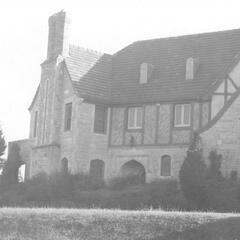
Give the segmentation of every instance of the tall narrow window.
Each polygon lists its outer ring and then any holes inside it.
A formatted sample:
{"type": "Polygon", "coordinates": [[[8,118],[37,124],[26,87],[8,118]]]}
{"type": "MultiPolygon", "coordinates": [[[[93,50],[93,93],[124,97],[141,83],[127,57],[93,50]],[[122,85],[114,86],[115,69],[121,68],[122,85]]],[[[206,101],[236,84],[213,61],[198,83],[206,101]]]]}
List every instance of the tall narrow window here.
{"type": "Polygon", "coordinates": [[[71,130],[71,126],[72,114],[72,103],[67,103],[65,106],[65,111],[64,126],[64,131],[68,131],[71,130]]]}
{"type": "Polygon", "coordinates": [[[38,116],[38,112],[36,111],[34,115],[34,122],[33,135],[34,139],[35,138],[37,134],[37,128],[38,116]]]}
{"type": "Polygon", "coordinates": [[[68,173],[68,159],[64,158],[61,160],[61,169],[62,173],[68,173]]]}
{"type": "Polygon", "coordinates": [[[104,133],[102,134],[106,133],[107,125],[107,108],[104,106],[99,105],[95,105],[95,110],[94,127],[94,132],[99,133],[104,133]]]}
{"type": "Polygon", "coordinates": [[[163,157],[162,155],[161,162],[161,176],[171,176],[171,157],[168,155],[164,155],[163,157]]]}
{"type": "Polygon", "coordinates": [[[148,82],[150,79],[152,75],[154,68],[155,67],[151,64],[144,62],[140,65],[140,75],[139,82],[140,84],[144,84],[148,82]]]}
{"type": "Polygon", "coordinates": [[[91,160],[90,164],[90,168],[89,173],[90,177],[96,180],[100,181],[104,179],[104,173],[105,165],[104,161],[97,159],[93,160],[91,160]]]}
{"type": "Polygon", "coordinates": [[[143,112],[142,107],[132,107],[134,108],[129,108],[128,111],[128,128],[131,129],[137,129],[142,128],[142,124],[143,112]]]}
{"type": "Polygon", "coordinates": [[[186,80],[192,80],[194,77],[194,59],[191,57],[187,59],[186,64],[186,80]]]}
{"type": "Polygon", "coordinates": [[[175,105],[175,112],[174,117],[175,117],[174,121],[174,125],[177,127],[186,127],[190,126],[191,122],[191,105],[189,104],[177,104],[179,105],[175,105]]]}

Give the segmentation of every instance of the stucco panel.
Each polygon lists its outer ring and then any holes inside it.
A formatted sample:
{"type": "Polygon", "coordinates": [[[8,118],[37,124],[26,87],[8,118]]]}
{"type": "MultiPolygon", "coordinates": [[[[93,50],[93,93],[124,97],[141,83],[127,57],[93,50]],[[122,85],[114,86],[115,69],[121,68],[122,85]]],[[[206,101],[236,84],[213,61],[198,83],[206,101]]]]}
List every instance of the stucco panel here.
{"type": "Polygon", "coordinates": [[[112,111],[112,120],[111,125],[112,123],[111,136],[111,145],[121,145],[123,144],[123,140],[124,122],[125,109],[123,108],[113,108],[112,111]]]}
{"type": "Polygon", "coordinates": [[[157,136],[158,136],[157,142],[160,144],[165,144],[170,142],[170,133],[171,115],[171,109],[172,109],[171,105],[160,105],[158,115],[159,113],[158,122],[158,132],[157,136]]]}
{"type": "Polygon", "coordinates": [[[144,144],[153,144],[155,143],[156,133],[156,106],[154,105],[152,106],[146,106],[145,109],[144,129],[144,144]]]}

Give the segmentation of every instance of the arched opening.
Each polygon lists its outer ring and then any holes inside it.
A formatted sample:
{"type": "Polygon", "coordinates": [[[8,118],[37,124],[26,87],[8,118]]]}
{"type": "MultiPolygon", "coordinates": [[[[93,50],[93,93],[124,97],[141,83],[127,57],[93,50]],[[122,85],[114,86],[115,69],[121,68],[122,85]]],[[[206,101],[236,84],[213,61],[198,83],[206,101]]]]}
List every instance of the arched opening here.
{"type": "Polygon", "coordinates": [[[171,176],[171,157],[169,155],[165,155],[161,157],[161,176],[166,176],[164,177],[171,176]]]}
{"type": "Polygon", "coordinates": [[[68,173],[68,159],[67,158],[63,158],[61,161],[61,171],[64,173],[68,173]]]}
{"type": "Polygon", "coordinates": [[[127,177],[131,176],[136,177],[137,182],[140,183],[145,183],[146,181],[146,175],[144,166],[142,164],[135,160],[133,160],[126,162],[121,168],[121,173],[123,177],[127,177]]]}
{"type": "Polygon", "coordinates": [[[95,179],[104,180],[104,173],[105,165],[104,161],[97,159],[93,159],[95,160],[91,160],[90,164],[90,168],[89,173],[90,177],[91,177],[95,179]]]}
{"type": "Polygon", "coordinates": [[[21,165],[18,169],[18,182],[24,182],[25,180],[25,174],[26,168],[26,164],[25,163],[21,165]]]}

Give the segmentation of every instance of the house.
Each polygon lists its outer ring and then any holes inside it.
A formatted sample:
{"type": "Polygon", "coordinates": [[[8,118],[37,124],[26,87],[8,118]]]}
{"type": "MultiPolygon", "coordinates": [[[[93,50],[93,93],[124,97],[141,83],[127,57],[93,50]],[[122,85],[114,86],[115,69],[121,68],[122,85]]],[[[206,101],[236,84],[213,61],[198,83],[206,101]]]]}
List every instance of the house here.
{"type": "Polygon", "coordinates": [[[206,157],[213,148],[223,155],[222,171],[225,176],[229,176],[240,171],[240,54],[240,29],[134,42],[112,55],[97,52],[69,44],[70,20],[66,12],[62,11],[55,14],[49,18],[49,29],[47,58],[41,65],[42,70],[40,83],[29,109],[31,117],[29,141],[29,157],[26,158],[28,177],[33,176],[43,171],[50,173],[58,170],[75,172],[88,172],[92,175],[107,179],[121,174],[125,175],[131,173],[139,175],[143,181],[149,181],[160,178],[177,178],[187,150],[194,132],[199,133],[203,150],[206,157]]]}

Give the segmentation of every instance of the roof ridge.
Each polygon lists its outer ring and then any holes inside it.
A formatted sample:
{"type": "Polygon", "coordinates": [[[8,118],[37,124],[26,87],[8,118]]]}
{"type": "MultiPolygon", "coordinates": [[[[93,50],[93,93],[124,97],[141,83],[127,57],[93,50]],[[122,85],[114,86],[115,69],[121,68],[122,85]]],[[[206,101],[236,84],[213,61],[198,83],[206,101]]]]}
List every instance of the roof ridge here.
{"type": "Polygon", "coordinates": [[[105,53],[92,49],[81,46],[74,44],[70,43],[72,44],[69,44],[69,48],[70,47],[77,49],[82,50],[87,52],[96,54],[100,56],[105,54],[105,53]]]}
{"type": "Polygon", "coordinates": [[[229,29],[216,31],[204,32],[189,34],[178,35],[174,36],[164,37],[149,39],[138,40],[131,43],[130,45],[137,43],[144,42],[160,40],[165,40],[181,38],[190,37],[196,36],[196,37],[205,35],[208,36],[206,35],[217,34],[221,34],[226,33],[235,32],[239,31],[240,33],[240,28],[235,28],[237,29],[229,29]]]}

